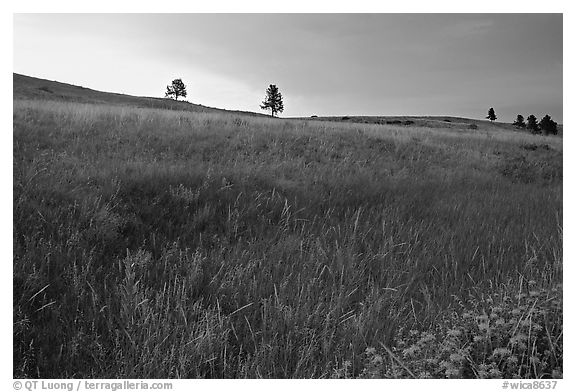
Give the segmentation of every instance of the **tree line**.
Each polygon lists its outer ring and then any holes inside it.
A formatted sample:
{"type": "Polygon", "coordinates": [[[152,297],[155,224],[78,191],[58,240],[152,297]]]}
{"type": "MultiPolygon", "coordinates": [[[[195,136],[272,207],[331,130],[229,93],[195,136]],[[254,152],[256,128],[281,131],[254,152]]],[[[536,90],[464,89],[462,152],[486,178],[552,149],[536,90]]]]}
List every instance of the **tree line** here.
{"type": "Polygon", "coordinates": [[[557,123],[547,114],[539,121],[537,119],[533,114],[529,115],[526,122],[524,122],[524,117],[518,113],[517,118],[513,123],[513,125],[519,128],[527,129],[534,134],[557,135],[558,133],[557,123]]]}
{"type": "MultiPolygon", "coordinates": [[[[558,133],[557,123],[547,114],[539,121],[537,119],[532,113],[527,118],[525,123],[524,115],[518,114],[516,120],[512,123],[515,127],[529,130],[532,134],[557,135],[558,133]]],[[[488,112],[488,116],[486,118],[492,122],[497,119],[494,108],[490,108],[488,112]]]]}

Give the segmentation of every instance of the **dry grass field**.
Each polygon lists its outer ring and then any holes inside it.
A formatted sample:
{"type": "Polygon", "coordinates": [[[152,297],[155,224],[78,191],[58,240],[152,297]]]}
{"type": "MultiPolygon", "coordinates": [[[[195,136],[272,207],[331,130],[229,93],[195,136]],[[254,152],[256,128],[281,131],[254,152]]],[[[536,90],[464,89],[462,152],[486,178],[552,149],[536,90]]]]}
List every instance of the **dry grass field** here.
{"type": "Polygon", "coordinates": [[[14,99],[13,158],[13,299],[14,377],[38,378],[191,378],[426,377],[443,378],[562,377],[562,137],[535,136],[478,120],[478,130],[452,124],[436,127],[256,117],[237,113],[192,111],[53,99],[48,96],[19,96],[14,99]]]}

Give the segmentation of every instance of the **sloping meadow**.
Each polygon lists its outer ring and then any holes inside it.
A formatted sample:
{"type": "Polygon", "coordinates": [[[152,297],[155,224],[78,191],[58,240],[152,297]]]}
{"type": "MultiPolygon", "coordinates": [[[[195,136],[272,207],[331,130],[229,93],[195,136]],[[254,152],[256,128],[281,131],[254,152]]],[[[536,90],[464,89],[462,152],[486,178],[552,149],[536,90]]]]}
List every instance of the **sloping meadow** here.
{"type": "Polygon", "coordinates": [[[188,378],[197,377],[499,377],[504,376],[535,377],[558,376],[562,368],[561,276],[562,272],[562,139],[493,129],[444,129],[277,119],[58,102],[18,100],[14,102],[14,305],[14,377],[188,378]],[[405,335],[415,339],[430,333],[439,343],[460,327],[458,343],[446,358],[472,343],[466,333],[494,312],[496,292],[500,309],[520,312],[515,321],[532,320],[534,308],[542,320],[529,354],[512,368],[493,353],[497,349],[519,350],[513,343],[519,328],[499,329],[471,360],[448,361],[437,374],[424,368],[423,357],[413,353],[405,335]],[[519,306],[503,305],[508,297],[519,306]],[[529,360],[539,354],[538,365],[529,360]]]}

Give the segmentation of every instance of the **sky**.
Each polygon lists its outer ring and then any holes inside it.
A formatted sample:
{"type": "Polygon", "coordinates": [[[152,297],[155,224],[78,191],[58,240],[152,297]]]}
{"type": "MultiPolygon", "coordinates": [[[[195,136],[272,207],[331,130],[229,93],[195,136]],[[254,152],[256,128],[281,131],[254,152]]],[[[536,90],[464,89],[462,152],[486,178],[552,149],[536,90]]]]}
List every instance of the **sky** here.
{"type": "Polygon", "coordinates": [[[187,87],[187,101],[219,108],[263,112],[259,107],[269,84],[276,84],[285,99],[282,117],[344,115],[437,115],[485,118],[490,107],[494,108],[499,121],[512,122],[517,114],[542,116],[548,114],[559,123],[563,123],[562,93],[563,35],[563,14],[14,14],[14,72],[83,86],[98,90],[142,96],[163,97],[168,84],[175,78],[182,78],[187,87]]]}

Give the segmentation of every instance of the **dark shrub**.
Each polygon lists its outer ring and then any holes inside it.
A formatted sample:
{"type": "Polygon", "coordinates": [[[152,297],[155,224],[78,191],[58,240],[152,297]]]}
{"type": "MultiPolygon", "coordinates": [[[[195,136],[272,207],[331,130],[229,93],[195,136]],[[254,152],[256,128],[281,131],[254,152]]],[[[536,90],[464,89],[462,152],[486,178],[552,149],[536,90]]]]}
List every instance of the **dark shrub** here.
{"type": "Polygon", "coordinates": [[[405,122],[404,120],[404,125],[410,125],[414,124],[414,121],[410,120],[406,120],[405,122]]]}
{"type": "Polygon", "coordinates": [[[522,146],[523,149],[531,151],[534,151],[538,149],[538,145],[534,144],[527,144],[522,146]]]}
{"type": "Polygon", "coordinates": [[[533,151],[539,150],[537,149],[549,151],[550,150],[550,146],[547,144],[539,144],[541,145],[533,144],[525,144],[520,147],[526,150],[533,151]]]}
{"type": "Polygon", "coordinates": [[[346,116],[345,116],[340,119],[344,120],[350,120],[350,117],[346,116]]]}
{"type": "Polygon", "coordinates": [[[468,129],[474,129],[472,130],[478,129],[478,126],[475,124],[470,124],[468,127],[468,129]]]}
{"type": "Polygon", "coordinates": [[[39,90],[50,93],[52,94],[53,92],[49,87],[43,86],[41,87],[39,87],[38,90],[39,90]]]}

